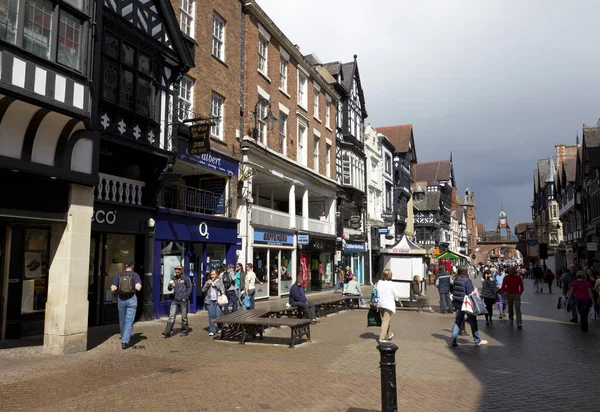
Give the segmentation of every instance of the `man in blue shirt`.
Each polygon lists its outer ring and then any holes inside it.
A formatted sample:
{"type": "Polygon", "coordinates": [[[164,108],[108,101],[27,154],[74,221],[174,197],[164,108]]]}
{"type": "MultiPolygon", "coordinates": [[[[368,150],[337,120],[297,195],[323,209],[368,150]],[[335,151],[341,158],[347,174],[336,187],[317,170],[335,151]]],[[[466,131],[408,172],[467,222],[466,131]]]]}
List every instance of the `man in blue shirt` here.
{"type": "Polygon", "coordinates": [[[119,322],[121,334],[122,345],[122,349],[126,349],[129,345],[131,335],[137,307],[137,301],[136,292],[141,290],[142,286],[140,277],[137,273],[133,271],[134,265],[132,261],[126,261],[124,264],[125,271],[117,275],[113,280],[111,287],[111,291],[118,292],[118,302],[119,322]]]}
{"type": "Polygon", "coordinates": [[[308,301],[305,295],[303,287],[301,286],[302,282],[302,278],[298,277],[295,284],[290,288],[289,299],[289,305],[293,307],[297,307],[302,308],[304,314],[304,318],[309,319],[313,322],[316,322],[315,307],[313,303],[308,301]]]}

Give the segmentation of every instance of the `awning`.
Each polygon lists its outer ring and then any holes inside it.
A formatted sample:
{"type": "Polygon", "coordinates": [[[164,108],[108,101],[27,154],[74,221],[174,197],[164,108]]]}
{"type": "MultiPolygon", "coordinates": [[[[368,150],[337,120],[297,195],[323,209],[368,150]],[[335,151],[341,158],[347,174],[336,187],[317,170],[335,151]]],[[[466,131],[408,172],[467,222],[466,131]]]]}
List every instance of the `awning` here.
{"type": "Polygon", "coordinates": [[[454,251],[449,250],[436,257],[438,259],[465,259],[468,261],[466,262],[471,261],[469,257],[458,252],[454,252],[454,251]]]}
{"type": "Polygon", "coordinates": [[[393,247],[384,249],[380,252],[383,254],[406,255],[424,255],[428,252],[426,250],[417,245],[405,236],[393,247]]]}

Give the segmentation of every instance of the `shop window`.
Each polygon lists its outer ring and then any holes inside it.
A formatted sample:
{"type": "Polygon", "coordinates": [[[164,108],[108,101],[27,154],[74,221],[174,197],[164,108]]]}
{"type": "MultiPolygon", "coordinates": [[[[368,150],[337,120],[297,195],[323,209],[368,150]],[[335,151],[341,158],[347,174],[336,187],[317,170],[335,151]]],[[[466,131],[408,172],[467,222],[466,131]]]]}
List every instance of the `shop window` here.
{"type": "Polygon", "coordinates": [[[21,308],[21,313],[30,313],[44,311],[47,299],[48,284],[49,264],[50,234],[49,230],[31,229],[27,229],[25,237],[24,268],[21,308]]]}
{"type": "Polygon", "coordinates": [[[185,243],[173,242],[162,242],[161,255],[161,269],[160,284],[161,302],[168,301],[173,299],[173,292],[168,290],[169,281],[175,279],[175,267],[178,265],[184,265],[185,251],[185,243]]]}
{"type": "Polygon", "coordinates": [[[135,235],[106,234],[106,268],[104,284],[104,303],[117,303],[117,295],[110,290],[113,281],[116,276],[124,271],[124,265],[125,261],[130,260],[135,263],[135,235]]]}
{"type": "Polygon", "coordinates": [[[206,273],[209,274],[211,270],[215,270],[219,274],[222,266],[226,266],[226,249],[225,245],[219,244],[206,244],[206,273]]]}
{"type": "Polygon", "coordinates": [[[292,274],[292,250],[281,250],[281,267],[279,275],[280,279],[280,294],[288,294],[294,280],[292,274]]]}

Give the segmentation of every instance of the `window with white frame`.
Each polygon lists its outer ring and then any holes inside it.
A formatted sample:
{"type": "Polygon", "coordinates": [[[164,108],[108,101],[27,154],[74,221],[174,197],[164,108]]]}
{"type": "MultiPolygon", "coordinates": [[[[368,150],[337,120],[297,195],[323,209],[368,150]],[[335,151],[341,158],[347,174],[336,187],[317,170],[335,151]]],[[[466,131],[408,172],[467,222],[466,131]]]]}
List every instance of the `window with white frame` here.
{"type": "Polygon", "coordinates": [[[288,65],[288,61],[282,58],[280,60],[280,89],[285,92],[287,92],[287,87],[288,65]]]}
{"type": "Polygon", "coordinates": [[[307,125],[299,120],[298,124],[297,147],[297,160],[299,164],[306,166],[307,164],[307,125]]]}
{"type": "Polygon", "coordinates": [[[319,103],[320,93],[318,89],[316,87],[314,90],[314,96],[313,111],[313,115],[316,119],[320,119],[319,112],[319,103]]]}
{"type": "Polygon", "coordinates": [[[179,104],[178,117],[180,121],[187,119],[193,118],[192,111],[193,113],[193,92],[194,80],[187,76],[184,76],[181,80],[179,87],[179,104]]]}
{"type": "Polygon", "coordinates": [[[319,137],[315,135],[313,141],[314,139],[313,156],[313,170],[318,173],[319,171],[319,141],[320,141],[319,137]]]}
{"type": "Polygon", "coordinates": [[[212,55],[221,61],[225,61],[225,20],[215,13],[213,16],[213,24],[212,47],[212,55]]]}
{"type": "Polygon", "coordinates": [[[325,110],[326,108],[325,117],[325,125],[327,128],[331,128],[331,101],[328,99],[326,99],[326,105],[325,110]]]}
{"type": "Polygon", "coordinates": [[[345,185],[350,185],[351,183],[351,168],[350,157],[348,153],[343,153],[342,158],[342,184],[345,185]]]}
{"type": "Polygon", "coordinates": [[[194,36],[194,0],[180,0],[180,27],[182,32],[187,35],[193,38],[194,36]]]}
{"type": "Polygon", "coordinates": [[[269,43],[268,40],[261,35],[259,35],[258,54],[258,70],[266,76],[268,76],[268,47],[269,43]]]}
{"type": "Polygon", "coordinates": [[[298,70],[298,96],[297,100],[298,104],[304,108],[307,108],[307,88],[308,80],[306,75],[300,70],[298,70]]]}
{"type": "Polygon", "coordinates": [[[331,145],[327,144],[326,151],[326,175],[329,179],[331,176],[331,145]]]}
{"type": "Polygon", "coordinates": [[[266,145],[267,127],[266,121],[265,119],[267,115],[267,101],[263,101],[258,104],[257,109],[257,113],[256,113],[258,125],[258,141],[266,145]]]}
{"type": "Polygon", "coordinates": [[[390,155],[386,153],[385,156],[385,171],[387,174],[391,174],[391,168],[392,160],[390,155]]]}
{"type": "Polygon", "coordinates": [[[288,117],[283,111],[279,111],[279,139],[278,152],[286,156],[286,145],[287,125],[287,121],[288,117]]]}
{"type": "Polygon", "coordinates": [[[221,96],[213,92],[211,102],[211,118],[212,116],[211,136],[218,139],[223,140],[224,111],[224,98],[221,96]]]}

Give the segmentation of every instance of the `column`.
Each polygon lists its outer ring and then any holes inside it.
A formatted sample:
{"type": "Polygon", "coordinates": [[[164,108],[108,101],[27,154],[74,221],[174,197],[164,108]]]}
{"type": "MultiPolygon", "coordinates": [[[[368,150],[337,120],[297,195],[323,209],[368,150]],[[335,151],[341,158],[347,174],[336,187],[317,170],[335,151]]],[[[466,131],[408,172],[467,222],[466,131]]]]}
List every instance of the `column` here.
{"type": "Polygon", "coordinates": [[[309,205],[309,201],[308,188],[305,188],[303,193],[302,200],[302,219],[303,225],[302,229],[304,230],[308,230],[308,225],[309,205]]]}
{"type": "MultiPolygon", "coordinates": [[[[250,228],[251,218],[251,206],[253,198],[252,187],[252,177],[253,171],[251,167],[247,165],[248,159],[247,155],[244,155],[243,160],[243,165],[240,169],[240,177],[244,177],[241,186],[241,190],[238,188],[238,212],[237,217],[240,221],[239,226],[240,237],[242,238],[242,249],[238,258],[238,261],[244,265],[244,271],[249,255],[249,246],[251,242],[250,237],[251,232],[250,228]]],[[[199,274],[198,274],[198,281],[202,282],[199,274]]]]}
{"type": "Polygon", "coordinates": [[[51,260],[48,279],[48,297],[45,314],[44,349],[48,352],[55,354],[68,354],[87,351],[88,301],[88,284],[91,229],[91,219],[93,211],[94,191],[93,187],[71,184],[69,190],[69,207],[66,224],[62,223],[52,225],[51,243],[51,260]]]}
{"type": "Polygon", "coordinates": [[[290,224],[290,228],[291,228],[302,229],[300,228],[296,228],[296,211],[295,188],[295,184],[290,185],[289,194],[289,208],[290,224]]]}
{"type": "Polygon", "coordinates": [[[328,221],[330,225],[330,229],[329,234],[334,235],[336,234],[336,221],[337,215],[336,217],[337,205],[337,200],[336,198],[332,198],[331,200],[330,198],[330,204],[328,216],[328,221]]]}

